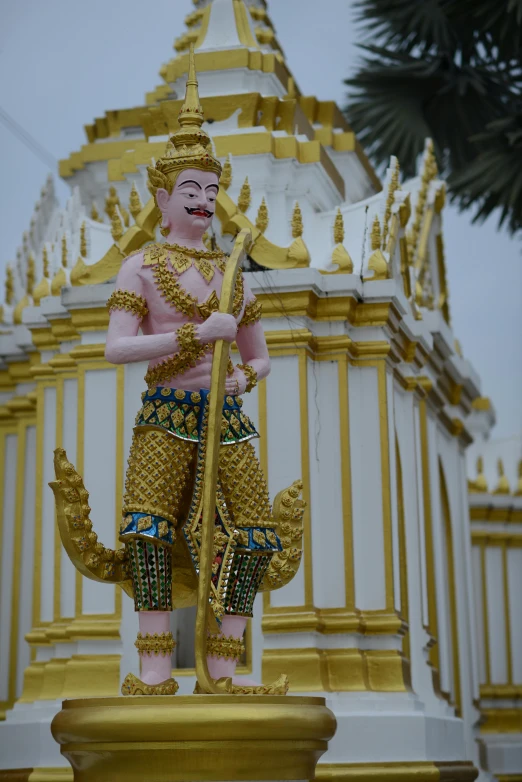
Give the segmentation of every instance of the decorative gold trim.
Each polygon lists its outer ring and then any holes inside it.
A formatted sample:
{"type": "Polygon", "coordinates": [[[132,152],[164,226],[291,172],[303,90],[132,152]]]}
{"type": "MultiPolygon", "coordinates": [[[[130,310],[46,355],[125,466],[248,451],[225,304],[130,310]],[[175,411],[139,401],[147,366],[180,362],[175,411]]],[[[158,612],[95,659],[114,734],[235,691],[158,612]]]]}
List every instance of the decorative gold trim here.
{"type": "Polygon", "coordinates": [[[288,670],[291,683],[292,692],[327,692],[344,691],[405,692],[411,690],[409,663],[398,650],[364,650],[353,648],[320,649],[314,647],[306,648],[296,647],[289,649],[265,649],[263,653],[262,666],[263,678],[272,679],[282,670],[288,670]]]}
{"type": "Polygon", "coordinates": [[[442,516],[445,529],[446,549],[449,597],[451,650],[453,661],[453,682],[455,693],[455,709],[458,717],[462,714],[461,672],[460,670],[459,631],[455,569],[456,565],[454,554],[453,529],[446,480],[442,464],[439,456],[439,474],[442,516]]]}
{"type": "Polygon", "coordinates": [[[419,412],[423,500],[426,558],[426,569],[428,608],[428,631],[434,642],[429,648],[429,660],[435,676],[438,680],[440,667],[438,617],[437,594],[435,572],[435,556],[433,532],[432,503],[431,495],[432,491],[430,469],[430,462],[428,428],[428,411],[426,401],[422,399],[419,404],[419,412]]]}
{"type": "Polygon", "coordinates": [[[165,657],[171,655],[176,645],[171,632],[165,633],[156,633],[152,634],[146,633],[144,637],[142,633],[138,633],[137,639],[134,644],[137,649],[140,657],[146,654],[165,657]]]}
{"type": "Polygon", "coordinates": [[[248,394],[252,389],[256,387],[257,383],[257,373],[253,367],[248,364],[239,364],[236,368],[242,370],[247,380],[247,384],[245,390],[248,394]]]}
{"type": "Polygon", "coordinates": [[[135,315],[141,320],[148,314],[148,308],[145,298],[135,292],[123,290],[116,290],[109,298],[106,305],[109,313],[115,310],[123,310],[135,315]]]}
{"type": "Polygon", "coordinates": [[[318,764],[316,771],[315,779],[321,782],[376,782],[473,782],[477,777],[480,771],[470,762],[450,761],[446,762],[438,761],[429,762],[420,761],[416,762],[399,762],[344,764],[318,764]]]}
{"type": "Polygon", "coordinates": [[[483,721],[480,728],[481,734],[489,734],[496,733],[507,734],[511,733],[522,734],[522,709],[518,708],[501,708],[499,709],[482,709],[482,715],[483,721]]]}
{"type": "Polygon", "coordinates": [[[207,640],[207,654],[214,657],[235,660],[239,660],[245,652],[245,646],[242,640],[232,636],[214,635],[210,635],[207,640]]]}
{"type": "Polygon", "coordinates": [[[123,696],[171,696],[175,695],[179,688],[178,684],[174,679],[170,678],[162,682],[155,685],[150,685],[146,684],[133,674],[131,673],[125,677],[121,687],[121,692],[123,696]]]}

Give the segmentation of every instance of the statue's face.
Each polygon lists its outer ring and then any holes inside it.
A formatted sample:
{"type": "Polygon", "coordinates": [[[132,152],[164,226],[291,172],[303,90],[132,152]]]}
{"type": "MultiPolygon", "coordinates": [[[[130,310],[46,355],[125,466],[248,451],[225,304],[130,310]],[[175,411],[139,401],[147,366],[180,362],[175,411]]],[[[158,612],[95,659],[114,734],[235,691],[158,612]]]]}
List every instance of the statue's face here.
{"type": "Polygon", "coordinates": [[[209,227],[213,219],[218,189],[218,177],[216,173],[192,169],[187,169],[180,172],[171,195],[164,189],[157,190],[156,199],[162,214],[162,225],[169,227],[172,233],[181,237],[189,237],[195,239],[202,237],[209,227]]]}

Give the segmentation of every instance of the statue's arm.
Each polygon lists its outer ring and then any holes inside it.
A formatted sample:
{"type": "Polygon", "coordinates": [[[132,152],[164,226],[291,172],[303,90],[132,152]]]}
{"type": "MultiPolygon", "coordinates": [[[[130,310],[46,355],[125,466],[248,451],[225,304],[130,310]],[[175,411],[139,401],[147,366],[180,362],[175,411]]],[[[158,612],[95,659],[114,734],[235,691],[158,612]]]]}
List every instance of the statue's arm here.
{"type": "Polygon", "coordinates": [[[105,357],[110,363],[119,364],[149,360],[174,353],[179,349],[176,334],[172,332],[152,335],[137,335],[143,318],[148,314],[147,303],[143,293],[139,271],[142,264],[142,255],[139,254],[128,259],[123,265],[117,277],[115,292],[108,302],[110,317],[106,344],[105,357]]]}
{"type": "Polygon", "coordinates": [[[266,340],[263,327],[260,322],[239,328],[236,340],[243,364],[248,364],[256,371],[258,381],[264,378],[270,373],[270,362],[266,340]]]}
{"type": "MultiPolygon", "coordinates": [[[[246,304],[241,322],[238,329],[236,340],[243,364],[254,370],[256,381],[263,380],[270,372],[270,360],[264,331],[261,321],[261,306],[245,282],[245,294],[246,304]]],[[[241,367],[236,367],[235,376],[239,383],[241,394],[249,385],[249,378],[241,367]]]]}

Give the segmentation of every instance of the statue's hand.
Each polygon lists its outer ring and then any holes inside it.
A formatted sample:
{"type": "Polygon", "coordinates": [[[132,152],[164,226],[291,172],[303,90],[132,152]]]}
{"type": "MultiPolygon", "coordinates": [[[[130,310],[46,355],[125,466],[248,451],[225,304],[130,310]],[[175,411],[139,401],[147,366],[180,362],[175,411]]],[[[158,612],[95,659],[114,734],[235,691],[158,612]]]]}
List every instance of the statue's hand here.
{"type": "Polygon", "coordinates": [[[198,338],[202,344],[212,343],[222,339],[231,344],[235,340],[237,332],[237,324],[234,316],[221,313],[213,313],[205,322],[198,326],[197,331],[198,338]]]}
{"type": "Polygon", "coordinates": [[[226,394],[239,395],[244,394],[248,383],[247,379],[243,371],[237,367],[235,367],[233,375],[227,376],[225,390],[226,394]]]}

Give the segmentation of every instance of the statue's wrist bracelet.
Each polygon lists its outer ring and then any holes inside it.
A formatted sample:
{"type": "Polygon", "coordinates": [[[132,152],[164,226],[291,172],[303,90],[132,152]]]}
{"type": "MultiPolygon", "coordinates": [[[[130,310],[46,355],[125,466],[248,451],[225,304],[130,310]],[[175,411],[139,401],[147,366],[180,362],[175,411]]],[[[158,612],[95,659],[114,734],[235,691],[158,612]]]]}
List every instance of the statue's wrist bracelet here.
{"type": "Polygon", "coordinates": [[[251,365],[247,364],[237,365],[237,368],[243,371],[246,377],[247,381],[246,392],[250,392],[257,384],[258,380],[256,371],[251,365]]]}
{"type": "Polygon", "coordinates": [[[193,323],[187,323],[177,329],[176,334],[177,339],[180,350],[191,351],[201,346],[201,343],[197,336],[196,327],[193,323]]]}

